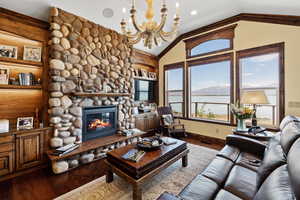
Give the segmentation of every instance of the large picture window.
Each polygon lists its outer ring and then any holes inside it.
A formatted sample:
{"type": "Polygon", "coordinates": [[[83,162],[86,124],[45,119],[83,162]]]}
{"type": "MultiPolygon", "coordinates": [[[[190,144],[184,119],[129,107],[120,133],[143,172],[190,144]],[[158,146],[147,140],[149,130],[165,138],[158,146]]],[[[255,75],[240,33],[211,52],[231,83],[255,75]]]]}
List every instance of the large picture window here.
{"type": "Polygon", "coordinates": [[[182,63],[175,63],[177,64],[166,65],[164,74],[165,78],[165,105],[169,105],[172,109],[175,116],[183,117],[184,115],[184,106],[185,108],[184,101],[184,64],[182,63]]]}
{"type": "Polygon", "coordinates": [[[206,120],[225,122],[229,123],[231,120],[230,108],[230,104],[232,101],[232,61],[233,53],[223,55],[210,57],[203,59],[195,60],[188,62],[189,68],[189,113],[189,117],[193,119],[206,120]]]}
{"type": "Polygon", "coordinates": [[[237,52],[237,77],[239,77],[237,91],[237,97],[240,99],[244,92],[256,90],[264,91],[268,99],[269,104],[260,105],[256,105],[257,109],[256,117],[257,115],[258,124],[267,127],[279,127],[279,122],[283,116],[284,103],[283,92],[284,88],[283,83],[283,43],[279,43],[281,44],[270,45],[262,47],[251,49],[241,51],[237,52]]]}

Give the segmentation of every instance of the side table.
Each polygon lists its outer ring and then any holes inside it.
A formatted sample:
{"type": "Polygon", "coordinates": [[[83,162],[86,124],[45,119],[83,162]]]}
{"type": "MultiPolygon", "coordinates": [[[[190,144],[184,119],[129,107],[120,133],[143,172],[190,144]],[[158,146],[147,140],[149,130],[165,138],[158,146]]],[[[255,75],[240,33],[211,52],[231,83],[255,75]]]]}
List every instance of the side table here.
{"type": "Polygon", "coordinates": [[[238,131],[235,129],[232,130],[233,134],[242,136],[247,137],[258,140],[262,142],[267,143],[274,135],[273,133],[269,131],[265,131],[261,133],[255,134],[247,132],[244,132],[238,131]]]}

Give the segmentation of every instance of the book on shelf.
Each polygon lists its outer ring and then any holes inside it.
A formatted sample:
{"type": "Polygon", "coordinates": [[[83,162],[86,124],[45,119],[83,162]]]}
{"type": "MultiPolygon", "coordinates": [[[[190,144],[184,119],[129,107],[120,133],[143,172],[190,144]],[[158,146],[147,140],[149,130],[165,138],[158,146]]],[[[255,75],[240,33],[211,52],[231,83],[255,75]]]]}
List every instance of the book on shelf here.
{"type": "Polygon", "coordinates": [[[79,144],[70,144],[56,149],[55,150],[52,154],[56,156],[62,156],[73,151],[79,147],[79,144]]]}
{"type": "Polygon", "coordinates": [[[34,74],[30,73],[19,73],[19,84],[23,86],[26,86],[35,85],[35,78],[34,74]]]}

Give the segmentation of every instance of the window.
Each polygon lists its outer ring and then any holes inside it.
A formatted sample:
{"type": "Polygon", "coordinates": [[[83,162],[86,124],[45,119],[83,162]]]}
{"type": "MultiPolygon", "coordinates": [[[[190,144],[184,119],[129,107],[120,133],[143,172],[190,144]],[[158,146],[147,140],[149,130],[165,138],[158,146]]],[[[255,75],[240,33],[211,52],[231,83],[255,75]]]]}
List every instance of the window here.
{"type": "Polygon", "coordinates": [[[227,51],[228,50],[232,50],[233,48],[234,28],[235,30],[236,25],[233,25],[228,27],[214,31],[204,35],[200,35],[200,36],[185,40],[186,44],[186,48],[187,58],[195,57],[198,56],[202,56],[219,52],[227,51]]]}
{"type": "Polygon", "coordinates": [[[229,49],[231,44],[231,41],[228,39],[219,39],[215,40],[212,40],[204,42],[195,47],[191,49],[191,56],[195,56],[208,53],[215,52],[220,50],[229,49]]]}
{"type": "Polygon", "coordinates": [[[173,64],[165,66],[165,105],[169,105],[172,109],[175,116],[183,117],[184,115],[184,84],[183,80],[184,72],[183,68],[184,64],[183,63],[179,63],[177,64],[173,64]]]}
{"type": "Polygon", "coordinates": [[[283,116],[284,99],[283,98],[283,58],[282,60],[283,52],[283,43],[279,43],[281,44],[270,45],[262,47],[240,51],[237,54],[237,71],[239,79],[238,89],[237,93],[239,98],[242,96],[243,92],[251,90],[264,90],[270,104],[262,105],[257,105],[257,116],[258,124],[267,127],[279,127],[279,122],[283,116]]]}
{"type": "Polygon", "coordinates": [[[231,120],[230,108],[230,104],[232,101],[232,59],[233,55],[231,52],[230,54],[220,55],[192,61],[188,62],[189,68],[189,73],[190,83],[189,88],[190,92],[189,99],[189,117],[194,119],[209,120],[225,122],[229,123],[231,120]]]}

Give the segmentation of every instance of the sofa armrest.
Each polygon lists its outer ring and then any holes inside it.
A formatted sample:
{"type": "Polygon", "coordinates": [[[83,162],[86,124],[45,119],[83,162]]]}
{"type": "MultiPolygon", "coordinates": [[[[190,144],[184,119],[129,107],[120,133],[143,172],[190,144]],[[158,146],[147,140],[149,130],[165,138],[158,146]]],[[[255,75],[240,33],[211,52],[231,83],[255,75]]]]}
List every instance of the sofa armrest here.
{"type": "Polygon", "coordinates": [[[229,145],[234,146],[238,148],[242,151],[243,151],[255,154],[261,157],[263,157],[266,146],[265,144],[257,140],[243,136],[233,135],[228,135],[226,138],[226,144],[229,145]]]}

